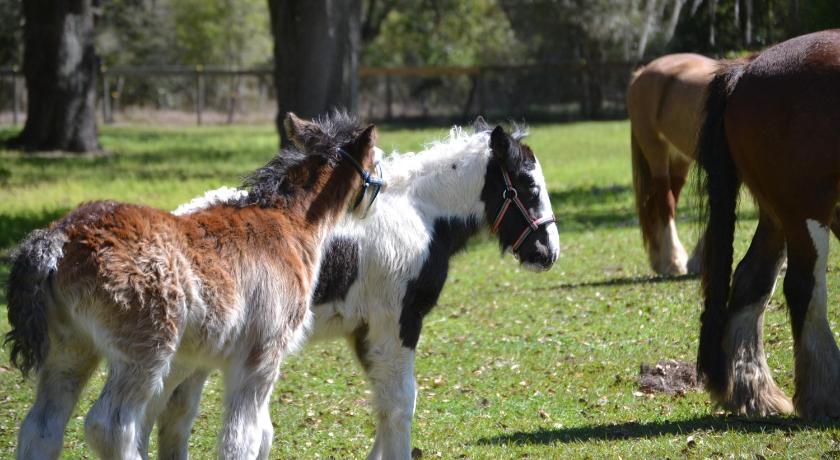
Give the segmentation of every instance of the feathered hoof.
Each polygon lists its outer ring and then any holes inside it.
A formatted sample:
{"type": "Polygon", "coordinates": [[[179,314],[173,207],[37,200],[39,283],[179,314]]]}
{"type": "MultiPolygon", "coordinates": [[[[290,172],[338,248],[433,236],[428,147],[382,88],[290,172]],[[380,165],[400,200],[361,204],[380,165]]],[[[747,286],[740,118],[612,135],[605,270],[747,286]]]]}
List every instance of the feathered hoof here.
{"type": "Polygon", "coordinates": [[[678,261],[670,261],[666,263],[661,263],[653,265],[652,267],[654,271],[657,275],[666,277],[675,276],[682,276],[687,274],[688,270],[685,261],[678,261]]]}
{"type": "Polygon", "coordinates": [[[660,252],[659,254],[652,253],[650,259],[652,269],[660,276],[682,276],[688,274],[687,262],[688,264],[688,256],[684,249],[681,245],[674,245],[667,251],[660,252]]]}
{"type": "Polygon", "coordinates": [[[727,411],[737,415],[752,417],[760,417],[791,414],[794,410],[794,406],[790,398],[773,383],[763,383],[757,388],[753,387],[755,391],[734,391],[727,395],[718,395],[712,394],[713,401],[727,411]]]}

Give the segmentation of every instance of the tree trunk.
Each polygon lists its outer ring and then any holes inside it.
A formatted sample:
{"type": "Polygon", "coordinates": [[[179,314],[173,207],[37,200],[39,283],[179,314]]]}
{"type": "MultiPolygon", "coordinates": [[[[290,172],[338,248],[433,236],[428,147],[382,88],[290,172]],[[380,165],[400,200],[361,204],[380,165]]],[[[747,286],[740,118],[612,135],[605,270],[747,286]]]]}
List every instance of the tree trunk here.
{"type": "Polygon", "coordinates": [[[665,34],[665,40],[666,44],[670,42],[674,36],[678,22],[679,22],[681,10],[686,0],[674,0],[674,4],[665,34]]]}
{"type": "Polygon", "coordinates": [[[709,0],[708,6],[709,20],[709,44],[711,48],[714,48],[716,43],[715,32],[715,24],[716,16],[717,0],[709,0]]]}
{"type": "Polygon", "coordinates": [[[641,36],[640,35],[637,51],[637,60],[642,60],[646,49],[649,37],[654,25],[657,4],[657,0],[647,0],[645,15],[645,21],[641,36]]]}
{"type": "Polygon", "coordinates": [[[28,150],[61,150],[73,152],[88,152],[101,150],[98,140],[95,111],[97,60],[94,49],[94,24],[91,0],[28,0],[23,2],[24,28],[24,47],[23,70],[27,86],[28,105],[26,123],[21,133],[9,142],[12,147],[28,150]]]}
{"type": "Polygon", "coordinates": [[[357,83],[357,58],[360,40],[361,0],[268,0],[271,18],[271,26],[274,39],[274,77],[277,101],[277,126],[283,147],[288,144],[282,123],[285,113],[291,111],[304,118],[314,117],[334,108],[345,108],[355,110],[353,97],[357,83]]]}
{"type": "Polygon", "coordinates": [[[745,19],[744,38],[745,46],[750,47],[752,43],[752,24],[753,8],[753,4],[752,0],[745,0],[745,19]]]}

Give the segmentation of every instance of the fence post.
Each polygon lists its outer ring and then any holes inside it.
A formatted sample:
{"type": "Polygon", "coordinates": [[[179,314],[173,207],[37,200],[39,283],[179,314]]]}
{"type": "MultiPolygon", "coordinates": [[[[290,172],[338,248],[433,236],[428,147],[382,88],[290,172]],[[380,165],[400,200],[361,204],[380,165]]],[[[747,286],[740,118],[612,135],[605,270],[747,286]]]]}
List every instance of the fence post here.
{"type": "Polygon", "coordinates": [[[227,124],[233,124],[234,118],[239,89],[239,77],[238,73],[234,73],[231,75],[230,84],[228,98],[228,106],[227,121],[226,119],[227,124]]]}
{"type": "Polygon", "coordinates": [[[195,70],[196,79],[195,84],[195,102],[197,121],[197,125],[202,125],[202,113],[204,106],[204,84],[203,65],[196,65],[195,70]]]}
{"type": "Polygon", "coordinates": [[[111,105],[110,84],[107,75],[107,67],[103,65],[100,68],[100,74],[102,79],[103,85],[102,106],[103,116],[103,120],[105,124],[110,124],[113,120],[111,112],[111,105]]]}
{"type": "Polygon", "coordinates": [[[389,122],[393,120],[392,104],[392,79],[390,74],[386,74],[386,118],[389,122]]]}
{"type": "Polygon", "coordinates": [[[20,100],[18,80],[17,76],[18,70],[16,66],[12,68],[12,75],[13,97],[13,125],[18,125],[18,116],[20,109],[20,100]]]}
{"type": "Polygon", "coordinates": [[[115,90],[112,94],[112,102],[111,107],[112,119],[114,113],[120,113],[120,100],[124,86],[125,81],[125,77],[121,74],[117,79],[117,84],[115,90]]]}

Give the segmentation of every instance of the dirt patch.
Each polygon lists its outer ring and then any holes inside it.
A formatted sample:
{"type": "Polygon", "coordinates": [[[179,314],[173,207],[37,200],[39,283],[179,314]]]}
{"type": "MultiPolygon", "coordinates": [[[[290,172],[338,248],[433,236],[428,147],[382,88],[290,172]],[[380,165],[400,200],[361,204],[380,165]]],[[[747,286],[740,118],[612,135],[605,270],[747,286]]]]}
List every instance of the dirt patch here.
{"type": "Polygon", "coordinates": [[[696,364],[692,363],[674,360],[661,360],[657,364],[653,365],[643,363],[640,367],[639,380],[640,391],[647,393],[655,393],[684,394],[689,391],[701,389],[697,377],[696,368],[696,364]]]}

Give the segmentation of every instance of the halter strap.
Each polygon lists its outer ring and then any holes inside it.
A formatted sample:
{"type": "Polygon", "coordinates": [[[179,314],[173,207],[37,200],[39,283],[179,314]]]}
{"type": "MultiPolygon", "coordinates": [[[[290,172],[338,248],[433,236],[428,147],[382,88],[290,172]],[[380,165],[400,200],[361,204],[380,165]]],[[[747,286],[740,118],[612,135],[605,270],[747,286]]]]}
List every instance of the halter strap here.
{"type": "Polygon", "coordinates": [[[516,252],[532,232],[538,230],[540,226],[549,224],[555,222],[555,217],[553,214],[534,219],[528,210],[519,198],[516,189],[512,186],[512,181],[507,171],[501,166],[501,172],[505,185],[505,189],[502,194],[504,200],[493,224],[491,230],[494,234],[498,231],[504,218],[512,203],[518,208],[521,214],[525,219],[528,225],[520,234],[516,241],[512,244],[512,251],[516,252]]]}
{"type": "Polygon", "coordinates": [[[364,198],[366,192],[368,187],[372,187],[372,193],[368,207],[370,207],[380,192],[385,183],[383,178],[381,165],[377,162],[376,167],[380,177],[378,178],[372,176],[370,172],[366,171],[358,161],[342,148],[338,148],[337,150],[341,157],[349,162],[360,175],[363,181],[361,189],[359,194],[352,206],[352,210],[358,208],[364,198]]]}

